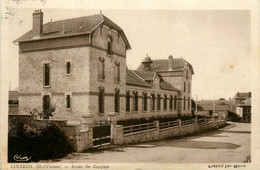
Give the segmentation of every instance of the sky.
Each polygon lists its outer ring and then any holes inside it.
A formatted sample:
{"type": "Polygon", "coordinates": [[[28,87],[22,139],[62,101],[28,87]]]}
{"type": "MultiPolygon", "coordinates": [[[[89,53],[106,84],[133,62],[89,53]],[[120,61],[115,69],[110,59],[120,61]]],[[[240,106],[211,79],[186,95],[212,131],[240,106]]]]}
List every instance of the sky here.
{"type": "MultiPolygon", "coordinates": [[[[124,31],[131,45],[132,49],[127,51],[127,65],[129,69],[136,69],[147,54],[153,59],[167,59],[170,54],[175,58],[183,58],[192,64],[195,73],[192,79],[192,95],[194,99],[198,96],[198,100],[206,99],[233,98],[236,92],[247,92],[251,91],[251,73],[250,42],[250,11],[244,10],[153,10],[102,10],[102,13],[121,27],[124,31]]],[[[9,60],[9,75],[11,90],[13,90],[19,86],[18,50],[18,46],[11,43],[16,39],[21,36],[32,28],[32,14],[35,9],[10,9],[7,18],[9,26],[8,32],[8,44],[9,52],[6,56],[9,60]]],[[[84,10],[44,9],[44,23],[57,20],[96,14],[100,13],[100,10],[84,10]]]]}

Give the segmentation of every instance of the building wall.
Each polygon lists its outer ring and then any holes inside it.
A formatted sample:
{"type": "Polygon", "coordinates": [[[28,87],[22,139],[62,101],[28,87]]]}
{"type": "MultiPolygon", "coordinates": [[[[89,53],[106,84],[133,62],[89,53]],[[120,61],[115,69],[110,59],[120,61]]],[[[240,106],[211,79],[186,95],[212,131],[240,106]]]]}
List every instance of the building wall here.
{"type": "Polygon", "coordinates": [[[181,91],[181,114],[191,114],[191,103],[192,85],[192,78],[191,69],[190,67],[186,67],[182,73],[181,75],[179,71],[179,77],[178,74],[175,72],[170,71],[168,72],[164,72],[160,73],[164,79],[170,83],[175,87],[181,91]],[[184,106],[184,96],[186,100],[186,106],[184,110],[183,104],[184,106]],[[186,91],[184,91],[184,82],[186,82],[186,91]],[[186,70],[188,70],[188,80],[186,77],[186,70]],[[188,90],[188,82],[190,85],[190,93],[188,90]],[[190,98],[190,105],[188,105],[188,98],[190,98]]]}
{"type": "Polygon", "coordinates": [[[62,118],[60,117],[75,119],[81,115],[88,112],[88,107],[89,79],[90,72],[89,71],[89,47],[82,47],[78,48],[60,49],[52,50],[35,52],[21,53],[19,55],[19,90],[20,114],[27,114],[35,108],[42,113],[43,100],[42,102],[42,96],[46,94],[51,94],[51,104],[56,104],[57,106],[54,118],[62,118]],[[50,63],[50,87],[43,87],[43,63],[50,63]],[[72,110],[66,110],[65,105],[65,94],[68,93],[72,95],[71,102],[72,110]],[[71,71],[70,75],[66,75],[66,61],[71,61],[71,71]]]}
{"type": "MultiPolygon", "coordinates": [[[[124,101],[122,110],[123,110],[117,118],[120,119],[140,118],[143,117],[163,116],[177,116],[177,109],[174,110],[174,103],[173,104],[173,109],[171,110],[170,111],[169,99],[170,95],[175,96],[173,95],[178,95],[178,92],[173,91],[161,90],[157,90],[149,88],[140,87],[127,85],[126,87],[126,91],[129,91],[131,96],[130,101],[130,112],[126,112],[126,107],[125,103],[126,99],[125,95],[120,98],[121,101],[124,101]],[[133,106],[134,100],[134,92],[138,92],[138,111],[134,111],[134,104],[133,106]],[[144,111],[143,106],[143,92],[147,93],[147,111],[144,111]],[[156,98],[155,101],[155,111],[151,110],[151,94],[154,93],[156,98]],[[161,109],[157,111],[157,94],[161,94],[161,109]],[[163,100],[165,93],[167,96],[167,110],[164,110],[163,100]]],[[[178,109],[178,104],[177,107],[178,109]]]]}
{"type": "MultiPolygon", "coordinates": [[[[93,46],[99,47],[101,49],[94,48],[90,48],[90,63],[89,65],[91,73],[90,76],[90,91],[94,94],[89,96],[90,102],[89,111],[94,114],[94,119],[107,119],[106,114],[98,114],[98,96],[99,88],[104,88],[105,97],[104,98],[105,105],[104,106],[104,112],[107,113],[111,112],[115,112],[114,105],[114,101],[115,89],[119,89],[120,96],[125,95],[126,85],[126,63],[125,52],[126,48],[124,43],[122,39],[115,30],[112,30],[105,26],[101,27],[98,27],[95,31],[92,36],[92,42],[93,46]],[[98,75],[98,66],[100,58],[104,58],[105,72],[105,80],[99,80],[98,75]],[[113,54],[108,56],[107,51],[107,36],[111,36],[113,40],[112,44],[112,48],[113,54]],[[116,63],[119,63],[120,71],[120,81],[116,82],[114,78],[115,74],[116,63]]],[[[125,100],[120,100],[120,113],[125,111],[125,100]]]]}

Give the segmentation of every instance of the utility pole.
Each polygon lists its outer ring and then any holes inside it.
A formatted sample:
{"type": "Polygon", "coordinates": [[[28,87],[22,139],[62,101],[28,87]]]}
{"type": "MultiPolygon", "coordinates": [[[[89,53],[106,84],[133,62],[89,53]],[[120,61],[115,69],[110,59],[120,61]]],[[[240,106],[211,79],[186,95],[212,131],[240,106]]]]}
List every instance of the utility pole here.
{"type": "Polygon", "coordinates": [[[196,113],[198,111],[197,108],[197,104],[198,100],[197,102],[198,98],[198,95],[196,93],[196,109],[195,107],[196,113]]]}
{"type": "Polygon", "coordinates": [[[213,116],[215,113],[215,97],[214,95],[213,104],[213,116]]]}

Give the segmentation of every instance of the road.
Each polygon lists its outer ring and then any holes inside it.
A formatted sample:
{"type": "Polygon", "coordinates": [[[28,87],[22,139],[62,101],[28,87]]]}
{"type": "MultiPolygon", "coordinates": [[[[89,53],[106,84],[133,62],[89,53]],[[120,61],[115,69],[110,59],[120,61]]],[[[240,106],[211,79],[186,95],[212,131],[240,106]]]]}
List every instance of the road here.
{"type": "Polygon", "coordinates": [[[53,161],[63,163],[67,162],[72,163],[146,163],[150,162],[157,163],[238,163],[247,162],[250,157],[250,147],[251,125],[239,123],[229,122],[230,125],[218,130],[204,133],[179,139],[175,139],[152,142],[135,145],[131,145],[119,147],[114,146],[109,149],[98,151],[100,152],[84,153],[73,153],[64,158],[53,161]]]}

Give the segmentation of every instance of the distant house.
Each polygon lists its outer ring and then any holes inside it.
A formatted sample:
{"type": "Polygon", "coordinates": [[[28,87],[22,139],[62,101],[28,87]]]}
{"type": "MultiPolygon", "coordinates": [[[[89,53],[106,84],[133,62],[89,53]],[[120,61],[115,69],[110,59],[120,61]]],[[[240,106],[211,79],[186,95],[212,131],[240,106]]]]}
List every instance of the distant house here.
{"type": "Polygon", "coordinates": [[[243,101],[247,99],[251,98],[251,92],[244,92],[240,93],[242,92],[237,92],[234,97],[235,103],[237,105],[242,104],[242,100],[243,101]]]}
{"type": "Polygon", "coordinates": [[[251,121],[251,98],[251,93],[246,93],[249,94],[250,94],[250,95],[245,95],[245,93],[238,93],[236,94],[240,94],[239,96],[235,95],[237,96],[237,101],[236,99],[237,103],[236,112],[242,119],[241,121],[245,123],[250,123],[251,121]],[[240,97],[242,96],[243,96],[244,97],[240,97]],[[241,94],[242,94],[244,95],[241,95],[241,94]]]}
{"type": "Polygon", "coordinates": [[[203,114],[209,116],[218,115],[220,113],[224,114],[227,118],[230,112],[235,112],[236,108],[234,104],[234,100],[226,100],[220,99],[222,100],[203,100],[198,102],[198,110],[199,112],[203,112],[203,114]]]}
{"type": "Polygon", "coordinates": [[[18,91],[9,91],[9,95],[8,104],[9,108],[8,106],[8,114],[18,114],[18,108],[19,106],[18,93],[19,95],[18,91]]]}

